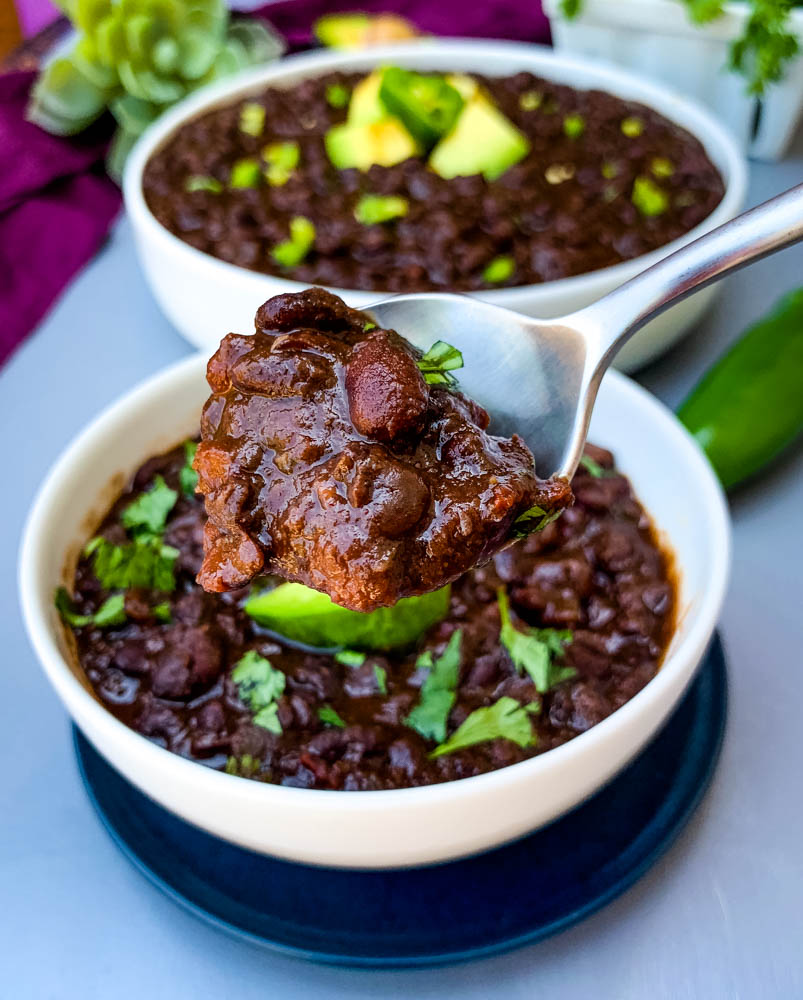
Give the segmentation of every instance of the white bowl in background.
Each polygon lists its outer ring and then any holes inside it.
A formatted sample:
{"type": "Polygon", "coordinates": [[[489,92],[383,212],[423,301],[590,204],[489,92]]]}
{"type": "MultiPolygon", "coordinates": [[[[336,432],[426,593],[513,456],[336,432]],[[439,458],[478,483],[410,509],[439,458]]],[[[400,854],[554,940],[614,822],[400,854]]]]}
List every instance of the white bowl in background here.
{"type": "Polygon", "coordinates": [[[679,613],[676,631],[661,670],[631,701],[586,733],[542,755],[489,774],[427,787],[365,792],[324,791],[282,787],[250,781],[210,769],[164,750],[117,720],[95,696],[81,670],[52,599],[58,585],[69,584],[77,555],[121,486],[146,459],[197,432],[200,408],[207,396],[204,358],[196,355],[152,377],[99,415],[71,444],[49,473],[37,496],[24,531],[19,578],[22,609],[30,639],[50,681],[77,725],[113,766],[157,802],[212,834],[256,851],[302,862],[344,867],[381,868],[444,861],[498,846],[548,823],[589,796],[618,772],[653,736],[681,697],[700,663],[718,619],[728,577],[730,542],[727,508],[716,478],[696,444],[668,409],[625,377],[611,371],[603,381],[592,421],[592,440],[611,449],[675,555],[679,581],[679,613]]]}
{"type": "MultiPolygon", "coordinates": [[[[428,39],[358,52],[321,51],[292,57],[204,87],[161,116],[144,134],[128,158],[123,183],[125,203],[146,277],[164,313],[190,342],[210,353],[227,332],[251,333],[256,309],[266,299],[281,292],[298,291],[306,285],[286,278],[258,273],[220,260],[186,244],[161,225],[147,208],[142,189],[143,170],[151,155],[163,147],[184,123],[202,114],[272,86],[290,87],[302,79],[333,71],[363,72],[387,62],[424,71],[466,71],[498,77],[524,71],[580,88],[597,88],[650,106],[697,137],[724,178],[725,195],[713,213],[688,234],[650,254],[584,275],[538,284],[477,292],[478,297],[538,318],[554,318],[588,305],[675,249],[734,217],[743,208],[747,179],[746,163],[735,141],[707,109],[659,84],[605,64],[569,56],[541,46],[499,41],[428,39]]],[[[699,319],[716,294],[714,286],[682,301],[641,329],[619,354],[616,366],[628,371],[639,368],[674,344],[699,319]]],[[[332,288],[352,306],[362,307],[388,296],[382,292],[332,288]]]]}

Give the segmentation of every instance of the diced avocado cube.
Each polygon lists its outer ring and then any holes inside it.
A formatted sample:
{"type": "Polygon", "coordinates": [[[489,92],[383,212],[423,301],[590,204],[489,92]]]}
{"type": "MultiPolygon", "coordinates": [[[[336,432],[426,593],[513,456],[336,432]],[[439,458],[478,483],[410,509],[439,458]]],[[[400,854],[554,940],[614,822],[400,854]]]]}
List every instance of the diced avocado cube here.
{"type": "Polygon", "coordinates": [[[429,164],[436,173],[446,179],[458,176],[481,174],[489,181],[493,181],[528,154],[530,145],[525,136],[479,91],[475,96],[465,104],[453,128],[437,145],[430,156],[429,164]]]}
{"type": "Polygon", "coordinates": [[[397,116],[412,135],[427,148],[432,147],[453,125],[463,105],[464,101],[459,91],[449,83],[445,77],[433,74],[421,74],[397,67],[388,67],[383,71],[379,93],[380,99],[390,113],[397,116]]]}
{"type": "Polygon", "coordinates": [[[456,89],[465,102],[475,97],[479,89],[479,85],[475,78],[465,74],[456,74],[448,74],[446,78],[449,84],[456,89]]]}
{"type": "Polygon", "coordinates": [[[420,596],[405,598],[392,607],[365,613],[358,612],[335,605],[327,595],[294,582],[281,584],[273,589],[249,597],[244,606],[246,613],[260,624],[294,641],[318,648],[344,647],[353,650],[385,650],[409,645],[447,614],[450,602],[450,586],[420,596]]]}
{"type": "Polygon", "coordinates": [[[327,132],[324,143],[330,160],[337,169],[356,168],[365,172],[374,164],[388,167],[420,154],[420,148],[413,138],[396,118],[386,118],[379,121],[361,125],[346,124],[334,127],[327,132]]]}
{"type": "Polygon", "coordinates": [[[354,87],[348,109],[347,120],[348,125],[358,125],[369,124],[388,117],[388,110],[380,100],[380,90],[382,79],[382,70],[374,70],[354,87]]]}

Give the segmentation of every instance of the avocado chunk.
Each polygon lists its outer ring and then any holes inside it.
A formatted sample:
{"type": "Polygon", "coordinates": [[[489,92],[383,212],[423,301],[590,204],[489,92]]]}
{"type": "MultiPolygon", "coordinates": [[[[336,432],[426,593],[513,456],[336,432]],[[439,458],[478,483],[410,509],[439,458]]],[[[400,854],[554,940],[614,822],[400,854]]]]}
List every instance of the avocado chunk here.
{"type": "Polygon", "coordinates": [[[379,97],[390,113],[398,117],[414,137],[420,141],[426,148],[430,148],[451,128],[460,112],[464,102],[460,93],[445,77],[431,74],[425,75],[397,67],[387,67],[381,75],[379,97]]]}
{"type": "Polygon", "coordinates": [[[387,650],[412,644],[427,630],[446,616],[450,602],[450,586],[419,596],[403,598],[395,606],[364,613],[347,609],[333,603],[327,595],[295,582],[289,582],[249,597],[244,606],[246,613],[261,625],[294,641],[318,648],[346,647],[350,649],[387,650]]]}
{"type": "Polygon", "coordinates": [[[361,125],[373,123],[389,116],[388,110],[380,98],[380,90],[382,79],[382,70],[374,70],[354,87],[348,107],[347,119],[348,125],[361,125]]]}
{"type": "Polygon", "coordinates": [[[481,174],[489,181],[493,181],[529,153],[530,145],[526,138],[479,89],[465,104],[450,132],[436,145],[430,157],[429,164],[435,172],[446,179],[458,176],[481,174]]]}
{"type": "Polygon", "coordinates": [[[330,160],[337,169],[356,168],[365,172],[374,164],[387,167],[392,166],[420,153],[420,148],[411,135],[397,119],[388,117],[379,121],[358,125],[346,124],[334,127],[327,132],[325,139],[326,150],[330,160]]]}

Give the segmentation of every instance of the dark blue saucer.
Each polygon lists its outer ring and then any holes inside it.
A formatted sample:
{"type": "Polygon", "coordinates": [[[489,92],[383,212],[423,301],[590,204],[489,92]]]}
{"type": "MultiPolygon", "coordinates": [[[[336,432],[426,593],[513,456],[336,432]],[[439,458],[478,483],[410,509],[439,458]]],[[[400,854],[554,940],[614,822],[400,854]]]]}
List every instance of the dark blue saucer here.
{"type": "Polygon", "coordinates": [[[583,919],[623,892],[667,849],[702,798],[718,757],[726,716],[726,672],[721,644],[716,638],[692,687],[658,736],[632,764],[590,800],[550,826],[505,847],[462,861],[418,869],[366,873],[318,868],[267,858],[224,842],[183,821],[150,800],[110,767],[76,729],[75,744],[80,770],[94,806],[114,841],[145,876],[182,906],[222,930],[285,953],[322,962],[359,966],[424,966],[481,957],[545,938],[583,919]]]}

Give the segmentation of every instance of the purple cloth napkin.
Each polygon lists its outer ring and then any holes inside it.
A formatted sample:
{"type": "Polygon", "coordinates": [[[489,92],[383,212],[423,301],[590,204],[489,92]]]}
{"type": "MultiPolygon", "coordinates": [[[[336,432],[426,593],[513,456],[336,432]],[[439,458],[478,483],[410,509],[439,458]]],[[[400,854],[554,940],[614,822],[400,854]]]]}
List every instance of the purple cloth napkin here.
{"type": "Polygon", "coordinates": [[[63,288],[100,247],[120,206],[120,192],[102,169],[109,130],[100,123],[73,141],[54,137],[23,119],[34,72],[16,72],[0,76],[0,364],[41,319],[63,288]]]}
{"type": "Polygon", "coordinates": [[[268,20],[287,40],[292,51],[313,44],[312,25],[318,17],[339,11],[364,11],[370,13],[394,12],[405,17],[424,33],[446,36],[498,38],[534,42],[549,41],[549,25],[538,0],[441,0],[347,0],[281,0],[258,9],[254,13],[268,20]]]}
{"type": "MultiPolygon", "coordinates": [[[[0,364],[40,321],[63,288],[100,247],[120,206],[120,191],[104,173],[103,158],[110,131],[107,119],[70,141],[52,136],[24,120],[24,113],[34,73],[14,72],[0,76],[0,364]]],[[[441,35],[504,38],[528,41],[548,40],[548,23],[537,0],[488,0],[474,4],[459,0],[313,0],[281,0],[253,12],[271,22],[286,38],[293,51],[313,44],[311,26],[319,16],[336,11],[396,12],[407,18],[423,32],[441,35]]]]}

